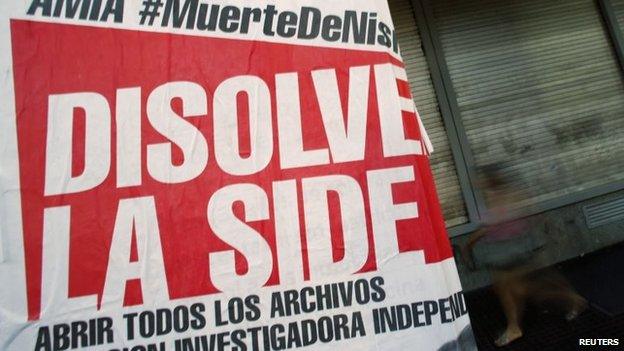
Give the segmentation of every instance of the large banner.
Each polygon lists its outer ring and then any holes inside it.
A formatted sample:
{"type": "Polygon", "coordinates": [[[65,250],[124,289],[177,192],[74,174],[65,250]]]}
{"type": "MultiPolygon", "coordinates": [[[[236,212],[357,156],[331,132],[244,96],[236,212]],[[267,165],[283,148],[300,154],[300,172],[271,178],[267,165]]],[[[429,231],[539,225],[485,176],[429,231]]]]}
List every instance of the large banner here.
{"type": "Polygon", "coordinates": [[[431,148],[413,103],[388,7],[383,0],[253,0],[13,0],[0,3],[0,350],[79,350],[174,351],[311,349],[316,350],[464,350],[473,336],[427,159],[431,148]]]}

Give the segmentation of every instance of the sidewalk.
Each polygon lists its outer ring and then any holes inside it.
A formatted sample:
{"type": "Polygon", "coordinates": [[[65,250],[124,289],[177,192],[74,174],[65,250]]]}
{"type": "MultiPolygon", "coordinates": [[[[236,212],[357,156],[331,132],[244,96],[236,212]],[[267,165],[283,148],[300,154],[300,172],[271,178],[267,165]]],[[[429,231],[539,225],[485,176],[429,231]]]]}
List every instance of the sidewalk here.
{"type": "MultiPolygon", "coordinates": [[[[503,330],[505,325],[505,319],[500,305],[496,296],[490,287],[469,292],[465,295],[474,333],[480,351],[495,350],[515,350],[530,351],[555,350],[559,351],[574,350],[591,350],[624,349],[624,313],[614,314],[597,303],[595,295],[587,287],[599,282],[613,281],[613,261],[617,258],[619,267],[624,266],[624,261],[619,261],[620,254],[624,253],[624,245],[598,252],[587,257],[574,259],[558,266],[561,271],[590,303],[589,308],[576,319],[570,322],[565,321],[560,312],[553,310],[549,311],[547,306],[540,306],[528,305],[523,325],[524,329],[524,336],[506,347],[500,348],[496,347],[493,342],[503,330]],[[620,347],[579,346],[580,338],[619,338],[620,347]]],[[[624,275],[614,284],[623,284],[624,275]]],[[[624,305],[624,300],[619,300],[624,305]]]]}

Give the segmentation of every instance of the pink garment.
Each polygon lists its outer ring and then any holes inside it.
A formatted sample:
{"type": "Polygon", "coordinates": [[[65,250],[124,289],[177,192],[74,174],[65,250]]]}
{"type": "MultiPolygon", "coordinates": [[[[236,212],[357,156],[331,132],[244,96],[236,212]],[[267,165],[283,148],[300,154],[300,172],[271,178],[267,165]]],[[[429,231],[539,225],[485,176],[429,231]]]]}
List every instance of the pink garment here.
{"type": "Polygon", "coordinates": [[[518,236],[528,234],[529,225],[527,219],[504,220],[508,211],[503,205],[489,209],[483,217],[486,230],[485,236],[483,239],[487,241],[496,241],[509,239],[518,236]]]}

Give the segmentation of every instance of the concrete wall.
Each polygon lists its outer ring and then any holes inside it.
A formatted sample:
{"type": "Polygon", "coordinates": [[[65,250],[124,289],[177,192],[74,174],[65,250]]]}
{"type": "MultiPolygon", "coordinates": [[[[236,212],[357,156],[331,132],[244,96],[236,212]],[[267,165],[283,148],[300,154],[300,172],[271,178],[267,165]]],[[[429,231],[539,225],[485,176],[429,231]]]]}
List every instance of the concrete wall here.
{"type": "MultiPolygon", "coordinates": [[[[537,226],[538,230],[545,240],[545,245],[543,249],[543,259],[540,264],[544,266],[551,265],[583,255],[624,241],[624,220],[616,221],[591,229],[587,227],[582,207],[589,205],[624,197],[624,190],[597,197],[571,205],[559,208],[537,215],[531,218],[542,224],[537,226]]],[[[467,291],[479,288],[490,284],[489,273],[484,269],[469,270],[456,251],[456,258],[459,272],[463,287],[467,291]]],[[[452,243],[455,247],[459,247],[467,241],[469,235],[464,235],[452,239],[452,243]]]]}

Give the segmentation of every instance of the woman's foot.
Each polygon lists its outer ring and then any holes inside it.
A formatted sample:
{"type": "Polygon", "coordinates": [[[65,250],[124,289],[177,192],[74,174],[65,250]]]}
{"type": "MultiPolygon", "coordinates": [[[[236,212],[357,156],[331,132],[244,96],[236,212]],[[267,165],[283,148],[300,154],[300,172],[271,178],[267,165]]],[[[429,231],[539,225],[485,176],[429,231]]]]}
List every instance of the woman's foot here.
{"type": "Polygon", "coordinates": [[[587,300],[583,299],[585,298],[580,298],[573,308],[571,310],[566,313],[565,318],[567,321],[571,321],[575,319],[587,309],[588,305],[587,300]]]}
{"type": "Polygon", "coordinates": [[[499,347],[505,346],[518,339],[523,335],[521,330],[519,329],[521,328],[509,328],[495,341],[495,345],[499,347]]]}

